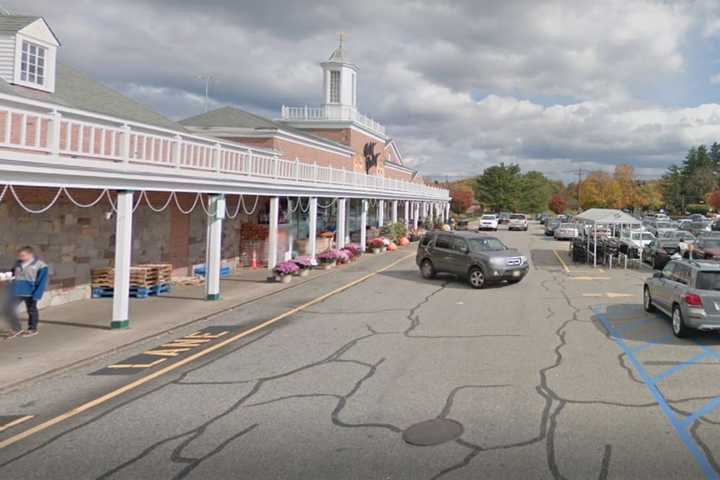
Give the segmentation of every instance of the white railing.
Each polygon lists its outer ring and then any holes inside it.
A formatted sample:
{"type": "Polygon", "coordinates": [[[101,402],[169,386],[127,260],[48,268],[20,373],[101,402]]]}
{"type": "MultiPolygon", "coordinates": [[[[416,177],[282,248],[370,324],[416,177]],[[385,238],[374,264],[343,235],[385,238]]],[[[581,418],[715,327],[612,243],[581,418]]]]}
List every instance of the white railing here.
{"type": "Polygon", "coordinates": [[[28,101],[27,108],[8,106],[22,104],[23,99],[0,94],[0,150],[16,151],[58,156],[62,167],[62,158],[87,159],[105,161],[113,165],[135,165],[139,168],[145,165],[179,170],[185,172],[200,171],[246,176],[259,181],[275,181],[355,187],[370,194],[405,193],[428,199],[449,200],[448,190],[425,185],[398,180],[296,160],[292,161],[279,158],[274,152],[257,149],[211,137],[204,137],[112,118],[87,112],[46,105],[44,112],[38,102],[28,101]]]}
{"type": "Polygon", "coordinates": [[[354,107],[339,105],[326,105],[321,107],[296,107],[282,106],[281,113],[282,120],[291,121],[354,121],[364,126],[374,132],[385,135],[386,131],[385,127],[371,118],[364,115],[357,111],[354,107]]]}

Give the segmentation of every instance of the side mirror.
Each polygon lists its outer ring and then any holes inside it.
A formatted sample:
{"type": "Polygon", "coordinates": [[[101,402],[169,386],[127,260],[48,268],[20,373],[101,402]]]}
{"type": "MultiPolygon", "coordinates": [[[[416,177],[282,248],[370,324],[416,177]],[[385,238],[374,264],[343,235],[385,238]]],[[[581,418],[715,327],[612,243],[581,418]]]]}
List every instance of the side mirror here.
{"type": "Polygon", "coordinates": [[[663,274],[662,271],[657,271],[653,273],[653,277],[656,278],[663,278],[663,274]]]}

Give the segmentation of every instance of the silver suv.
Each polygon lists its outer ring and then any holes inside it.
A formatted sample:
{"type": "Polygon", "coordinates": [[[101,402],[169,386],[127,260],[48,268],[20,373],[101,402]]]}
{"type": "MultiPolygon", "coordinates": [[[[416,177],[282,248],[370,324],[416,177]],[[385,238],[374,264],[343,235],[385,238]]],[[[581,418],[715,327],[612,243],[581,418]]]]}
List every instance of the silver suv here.
{"type": "Polygon", "coordinates": [[[720,330],[720,263],[703,260],[672,260],[662,270],[646,280],[644,287],[643,296],[644,307],[646,311],[651,312],[658,309],[671,317],[673,334],[678,337],[685,337],[691,328],[704,331],[715,331],[720,330]]]}

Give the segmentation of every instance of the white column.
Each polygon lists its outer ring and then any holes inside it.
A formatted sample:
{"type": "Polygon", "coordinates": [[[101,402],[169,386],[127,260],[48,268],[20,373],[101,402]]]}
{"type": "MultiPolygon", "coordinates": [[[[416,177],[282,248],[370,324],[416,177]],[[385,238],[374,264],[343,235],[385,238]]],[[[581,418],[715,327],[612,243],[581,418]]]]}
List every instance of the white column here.
{"type": "Polygon", "coordinates": [[[113,313],[111,328],[116,329],[129,328],[129,309],[130,275],[132,244],[133,191],[120,191],[117,196],[116,218],[115,258],[114,263],[114,280],[113,313]]]}
{"type": "Polygon", "coordinates": [[[222,255],[222,226],[225,215],[225,199],[223,195],[211,195],[209,198],[210,211],[211,215],[207,216],[206,251],[206,280],[205,291],[207,300],[220,300],[220,278],[222,255]]]}
{"type": "Polygon", "coordinates": [[[432,202],[428,205],[429,209],[429,216],[430,220],[434,227],[435,219],[435,206],[432,202]]]}
{"type": "Polygon", "coordinates": [[[404,221],[406,228],[410,228],[410,202],[405,200],[404,205],[404,221]]]}
{"type": "Polygon", "coordinates": [[[345,232],[346,228],[345,220],[346,214],[346,199],[337,199],[337,209],[336,232],[336,238],[337,248],[342,248],[345,246],[346,234],[345,232]]]}
{"type": "Polygon", "coordinates": [[[362,198],[361,203],[360,231],[360,248],[362,252],[365,252],[367,248],[367,236],[366,232],[367,228],[367,223],[368,201],[362,198]]]}
{"type": "Polygon", "coordinates": [[[413,205],[413,228],[416,229],[418,228],[419,219],[420,211],[420,204],[416,201],[413,205]]]}
{"type": "Polygon", "coordinates": [[[384,223],[384,200],[378,200],[378,210],[377,214],[378,218],[378,227],[382,227],[384,223]]]}
{"type": "Polygon", "coordinates": [[[271,270],[277,265],[278,233],[279,211],[279,197],[271,197],[270,201],[269,222],[268,260],[268,269],[271,270]]]}
{"type": "Polygon", "coordinates": [[[346,203],[345,216],[345,226],[344,230],[345,236],[345,245],[350,244],[350,217],[352,213],[352,199],[348,199],[346,203]]]}
{"type": "Polygon", "coordinates": [[[393,224],[397,223],[398,219],[398,201],[393,199],[392,204],[392,222],[393,224]]]}
{"type": "Polygon", "coordinates": [[[308,244],[309,254],[312,260],[312,264],[316,264],[316,249],[317,227],[317,215],[318,201],[317,197],[311,197],[309,201],[309,235],[308,244]]]}

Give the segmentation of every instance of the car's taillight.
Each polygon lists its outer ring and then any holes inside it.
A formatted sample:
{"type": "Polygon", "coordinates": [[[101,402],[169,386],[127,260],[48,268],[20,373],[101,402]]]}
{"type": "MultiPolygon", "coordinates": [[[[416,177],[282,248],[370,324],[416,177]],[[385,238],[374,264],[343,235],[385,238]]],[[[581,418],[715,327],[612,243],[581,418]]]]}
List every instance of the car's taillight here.
{"type": "Polygon", "coordinates": [[[687,305],[693,307],[703,307],[702,300],[697,294],[689,293],[684,296],[684,299],[687,305]]]}

